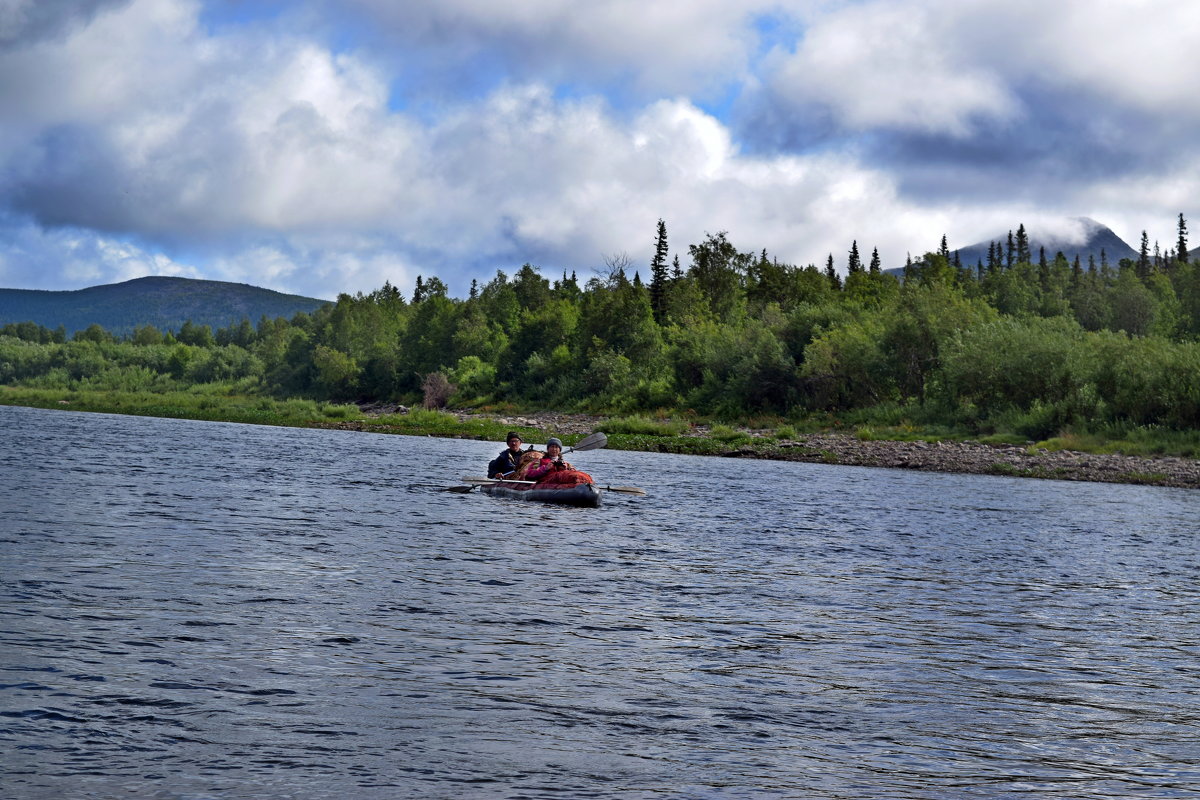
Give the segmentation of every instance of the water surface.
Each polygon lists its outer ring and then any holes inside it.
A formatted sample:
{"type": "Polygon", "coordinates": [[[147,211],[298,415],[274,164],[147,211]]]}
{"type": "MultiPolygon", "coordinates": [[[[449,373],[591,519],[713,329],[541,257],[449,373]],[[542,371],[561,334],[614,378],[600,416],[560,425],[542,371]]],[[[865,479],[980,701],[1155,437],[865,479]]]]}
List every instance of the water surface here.
{"type": "Polygon", "coordinates": [[[479,472],[503,444],[0,408],[0,764],[4,797],[537,798],[614,797],[961,798],[1195,797],[1200,794],[1200,491],[599,451],[572,458],[604,483],[641,485],[649,497],[607,494],[602,509],[561,509],[437,490],[479,472]]]}

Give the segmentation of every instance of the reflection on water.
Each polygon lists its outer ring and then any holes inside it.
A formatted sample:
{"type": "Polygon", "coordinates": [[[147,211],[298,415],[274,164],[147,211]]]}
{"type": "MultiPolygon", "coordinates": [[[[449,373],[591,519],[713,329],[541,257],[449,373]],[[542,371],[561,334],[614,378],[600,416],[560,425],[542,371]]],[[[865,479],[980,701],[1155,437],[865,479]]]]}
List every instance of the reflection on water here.
{"type": "Polygon", "coordinates": [[[0,753],[5,797],[803,797],[807,798],[1178,797],[1200,795],[1200,561],[1200,492],[596,451],[579,457],[603,481],[646,486],[648,498],[609,494],[602,509],[558,509],[406,486],[480,472],[499,444],[0,408],[0,577],[5,616],[0,637],[0,753]]]}

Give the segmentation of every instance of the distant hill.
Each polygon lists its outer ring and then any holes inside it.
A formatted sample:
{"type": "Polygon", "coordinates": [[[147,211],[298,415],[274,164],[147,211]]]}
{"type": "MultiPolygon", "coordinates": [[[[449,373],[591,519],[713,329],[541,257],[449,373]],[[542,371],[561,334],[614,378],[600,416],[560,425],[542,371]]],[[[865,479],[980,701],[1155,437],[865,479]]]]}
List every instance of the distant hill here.
{"type": "Polygon", "coordinates": [[[70,335],[95,323],[117,335],[130,334],[136,326],[152,325],[161,330],[177,331],[185,321],[217,328],[239,323],[244,317],[256,324],[261,317],[290,317],[299,312],[312,312],[329,301],[278,292],[245,284],[171,277],[145,277],[124,282],[70,291],[0,289],[0,324],[31,321],[52,329],[62,325],[70,335]]]}
{"type": "MultiPolygon", "coordinates": [[[[1098,266],[1101,262],[1102,251],[1111,267],[1116,268],[1121,258],[1138,259],[1138,252],[1106,226],[1086,216],[1066,220],[1062,232],[1040,231],[1027,226],[1031,252],[1034,263],[1038,261],[1040,249],[1044,246],[1047,260],[1052,261],[1060,250],[1072,262],[1077,254],[1086,270],[1090,255],[1098,266]]],[[[990,239],[957,249],[962,264],[966,267],[975,267],[981,260],[986,266],[989,244],[995,241],[1007,248],[1008,230],[990,239]]],[[[893,274],[902,275],[903,267],[886,270],[893,274]]],[[[951,245],[952,254],[956,249],[951,245]]]]}
{"type": "MultiPolygon", "coordinates": [[[[1044,247],[1047,259],[1052,261],[1060,250],[1072,262],[1077,254],[1086,268],[1090,255],[1100,265],[1102,250],[1110,265],[1115,268],[1121,258],[1138,259],[1138,252],[1107,227],[1089,218],[1081,217],[1068,221],[1075,230],[1068,232],[1049,233],[1027,228],[1034,264],[1039,259],[1039,248],[1044,247]]],[[[959,249],[959,257],[964,265],[974,266],[981,260],[986,266],[989,241],[984,241],[959,249]]],[[[989,240],[1006,246],[1008,231],[989,240]]]]}

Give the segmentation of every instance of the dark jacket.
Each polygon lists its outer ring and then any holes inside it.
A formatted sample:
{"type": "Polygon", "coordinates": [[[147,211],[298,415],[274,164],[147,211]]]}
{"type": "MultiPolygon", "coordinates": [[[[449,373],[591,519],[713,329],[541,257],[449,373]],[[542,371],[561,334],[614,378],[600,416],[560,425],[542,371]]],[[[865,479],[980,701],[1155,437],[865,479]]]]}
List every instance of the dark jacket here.
{"type": "Polygon", "coordinates": [[[501,473],[509,473],[517,469],[521,454],[519,451],[515,453],[506,447],[497,458],[490,462],[488,466],[488,477],[492,478],[501,473]]]}

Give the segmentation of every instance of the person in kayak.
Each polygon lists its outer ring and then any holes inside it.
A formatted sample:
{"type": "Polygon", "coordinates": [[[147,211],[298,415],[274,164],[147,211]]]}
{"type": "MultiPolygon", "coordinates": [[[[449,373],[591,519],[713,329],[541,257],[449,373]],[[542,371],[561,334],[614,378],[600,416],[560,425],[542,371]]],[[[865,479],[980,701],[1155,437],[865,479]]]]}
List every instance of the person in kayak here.
{"type": "Polygon", "coordinates": [[[528,470],[525,474],[525,480],[539,481],[552,472],[571,470],[575,469],[562,459],[562,442],[558,439],[553,437],[547,440],[545,455],[538,465],[528,470]]]}
{"type": "Polygon", "coordinates": [[[505,450],[500,453],[498,457],[490,462],[488,466],[488,478],[501,478],[508,477],[517,470],[520,461],[522,440],[519,434],[510,431],[507,435],[506,440],[507,446],[505,450]]]}

